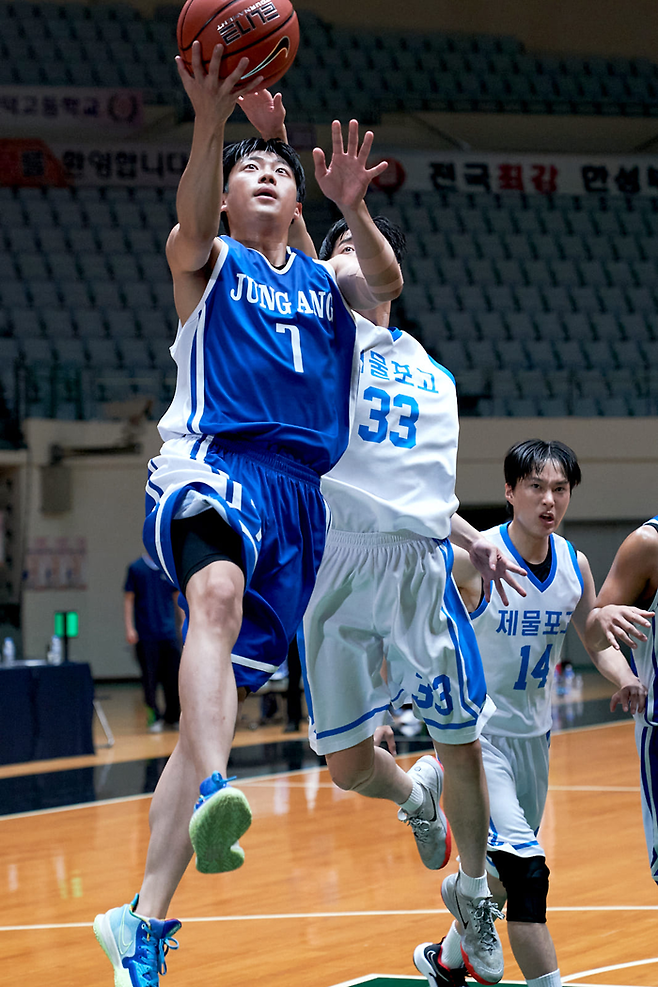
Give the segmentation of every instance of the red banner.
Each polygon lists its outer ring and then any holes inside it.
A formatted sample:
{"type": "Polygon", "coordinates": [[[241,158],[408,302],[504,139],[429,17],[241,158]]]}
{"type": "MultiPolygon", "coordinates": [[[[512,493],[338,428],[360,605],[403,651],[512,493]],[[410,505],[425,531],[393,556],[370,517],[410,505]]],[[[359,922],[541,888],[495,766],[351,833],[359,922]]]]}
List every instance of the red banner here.
{"type": "Polygon", "coordinates": [[[57,186],[62,187],[70,183],[63,165],[44,142],[38,139],[20,138],[18,139],[0,139],[0,184],[6,186],[57,186]]]}

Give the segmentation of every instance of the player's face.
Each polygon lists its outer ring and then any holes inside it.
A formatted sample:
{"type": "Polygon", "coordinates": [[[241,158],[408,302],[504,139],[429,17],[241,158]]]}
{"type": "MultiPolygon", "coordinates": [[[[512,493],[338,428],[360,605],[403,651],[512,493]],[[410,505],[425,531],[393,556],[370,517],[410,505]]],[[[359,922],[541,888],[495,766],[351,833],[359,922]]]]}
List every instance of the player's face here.
{"type": "Polygon", "coordinates": [[[540,472],[535,472],[518,481],[515,487],[506,484],[505,492],[506,498],[514,510],[514,523],[521,527],[534,537],[548,536],[557,529],[563,519],[569,504],[571,495],[568,481],[561,467],[556,463],[548,461],[540,472]]]}
{"type": "Polygon", "coordinates": [[[257,151],[237,161],[229,175],[227,191],[223,194],[223,207],[227,212],[231,229],[237,224],[261,217],[280,217],[289,225],[301,210],[301,206],[297,201],[297,189],[293,170],[287,162],[273,152],[257,151]]]}

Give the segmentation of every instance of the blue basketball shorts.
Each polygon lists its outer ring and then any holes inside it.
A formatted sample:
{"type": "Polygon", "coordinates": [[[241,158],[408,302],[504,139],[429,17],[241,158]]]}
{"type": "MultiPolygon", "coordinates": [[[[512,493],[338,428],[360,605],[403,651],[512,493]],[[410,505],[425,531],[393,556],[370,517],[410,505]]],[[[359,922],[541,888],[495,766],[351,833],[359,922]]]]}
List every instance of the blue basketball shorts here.
{"type": "Polygon", "coordinates": [[[254,691],[261,687],[286,658],[289,644],[300,624],[309,599],[324,549],[328,517],[317,474],[278,453],[260,452],[249,445],[216,439],[187,436],[167,441],[158,456],[150,462],[146,492],[145,547],[179,589],[171,538],[171,522],[212,509],[241,537],[245,585],[242,626],[232,654],[236,684],[254,691]]]}

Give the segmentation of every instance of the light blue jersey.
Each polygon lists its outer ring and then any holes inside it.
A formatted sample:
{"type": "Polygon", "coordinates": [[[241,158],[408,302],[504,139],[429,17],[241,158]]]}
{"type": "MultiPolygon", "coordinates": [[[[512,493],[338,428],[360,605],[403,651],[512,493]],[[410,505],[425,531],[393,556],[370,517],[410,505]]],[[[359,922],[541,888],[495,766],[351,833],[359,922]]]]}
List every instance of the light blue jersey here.
{"type": "Polygon", "coordinates": [[[357,358],[355,319],[345,304],[329,267],[290,249],[284,267],[278,270],[260,253],[228,237],[221,237],[220,253],[203,296],[189,319],[179,329],[171,351],[178,368],[177,384],[173,402],[158,426],[164,441],[187,435],[230,439],[248,443],[261,450],[285,455],[322,475],[338,461],[348,443],[351,381],[357,358]]]}

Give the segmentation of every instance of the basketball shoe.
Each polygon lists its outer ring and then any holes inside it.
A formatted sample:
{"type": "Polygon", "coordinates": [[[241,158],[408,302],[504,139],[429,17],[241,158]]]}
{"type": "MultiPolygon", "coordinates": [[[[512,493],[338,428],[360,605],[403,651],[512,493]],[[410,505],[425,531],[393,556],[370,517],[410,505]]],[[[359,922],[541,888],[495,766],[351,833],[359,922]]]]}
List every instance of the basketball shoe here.
{"type": "Polygon", "coordinates": [[[436,757],[429,755],[424,755],[412,766],[407,773],[411,780],[418,783],[424,791],[425,799],[420,811],[429,809],[430,819],[422,818],[418,813],[410,814],[403,809],[399,809],[397,817],[411,827],[422,862],[428,869],[437,870],[442,868],[447,864],[450,857],[452,840],[450,828],[447,819],[440,806],[444,772],[443,767],[436,757]]]}
{"type": "Polygon", "coordinates": [[[248,801],[243,793],[229,784],[230,779],[224,779],[219,772],[215,772],[201,783],[199,797],[189,824],[189,834],[196,856],[196,868],[203,873],[216,873],[234,870],[243,864],[246,855],[237,842],[251,824],[252,816],[248,801]]]}
{"type": "Polygon", "coordinates": [[[442,883],[441,894],[445,905],[461,925],[461,952],[468,973],[481,984],[490,985],[498,983],[502,977],[504,968],[502,948],[493,920],[504,917],[490,896],[472,898],[468,897],[459,890],[458,883],[459,872],[447,876],[442,883]]]}
{"type": "Polygon", "coordinates": [[[176,920],[163,921],[136,915],[134,911],[138,901],[137,895],[132,902],[96,916],[93,925],[96,938],[113,965],[115,987],[158,987],[160,974],[164,975],[167,971],[165,957],[168,951],[178,949],[178,942],[173,936],[181,927],[181,923],[176,920]]]}
{"type": "Polygon", "coordinates": [[[428,979],[429,987],[465,987],[466,983],[465,979],[466,967],[462,966],[456,969],[451,969],[443,965],[441,961],[441,952],[442,941],[436,944],[428,943],[419,944],[414,951],[413,960],[417,970],[428,979]]]}

